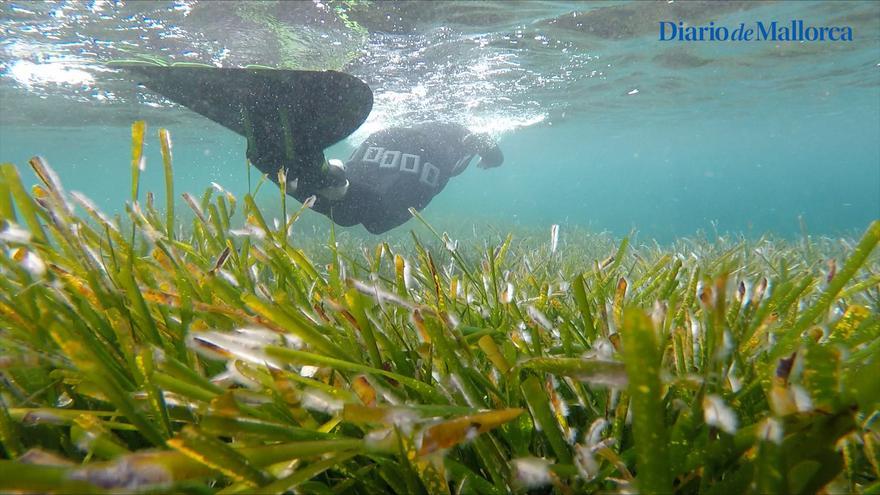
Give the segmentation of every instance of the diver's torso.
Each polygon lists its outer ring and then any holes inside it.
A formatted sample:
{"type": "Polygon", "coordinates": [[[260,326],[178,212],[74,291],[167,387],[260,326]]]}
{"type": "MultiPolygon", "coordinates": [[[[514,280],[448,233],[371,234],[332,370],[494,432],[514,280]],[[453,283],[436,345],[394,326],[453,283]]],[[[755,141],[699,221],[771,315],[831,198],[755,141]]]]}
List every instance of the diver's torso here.
{"type": "Polygon", "coordinates": [[[389,128],[373,134],[357,148],[346,164],[346,176],[352,184],[369,191],[388,209],[413,207],[419,209],[427,205],[433,197],[445,187],[450,178],[464,170],[474,156],[466,151],[461,141],[469,134],[467,129],[457,124],[430,122],[406,128],[389,128]]]}

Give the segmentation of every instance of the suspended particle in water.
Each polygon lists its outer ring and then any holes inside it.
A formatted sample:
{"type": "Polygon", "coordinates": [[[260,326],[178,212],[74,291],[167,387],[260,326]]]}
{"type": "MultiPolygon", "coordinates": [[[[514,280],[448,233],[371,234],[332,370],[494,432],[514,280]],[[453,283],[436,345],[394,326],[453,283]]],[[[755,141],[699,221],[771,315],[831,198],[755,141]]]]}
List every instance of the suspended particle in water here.
{"type": "Polygon", "coordinates": [[[538,488],[547,485],[551,483],[550,461],[544,458],[530,457],[515,459],[512,462],[517,479],[523,486],[529,489],[538,488]]]}
{"type": "Polygon", "coordinates": [[[735,434],[738,424],[738,420],[734,411],[724,403],[722,397],[715,395],[708,395],[703,402],[705,424],[716,427],[729,434],[735,434]]]}

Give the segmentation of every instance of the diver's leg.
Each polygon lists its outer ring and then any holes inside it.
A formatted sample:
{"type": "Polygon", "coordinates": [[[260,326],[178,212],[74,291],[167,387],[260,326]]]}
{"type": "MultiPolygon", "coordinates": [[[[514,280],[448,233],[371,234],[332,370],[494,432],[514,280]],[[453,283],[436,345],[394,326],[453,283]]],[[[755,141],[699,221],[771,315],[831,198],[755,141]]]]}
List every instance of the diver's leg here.
{"type": "Polygon", "coordinates": [[[248,139],[247,159],[258,169],[278,185],[283,178],[278,174],[283,171],[286,191],[302,202],[313,195],[326,196],[330,199],[340,199],[345,193],[347,182],[343,168],[330,166],[321,150],[289,147],[290,141],[277,134],[279,130],[266,126],[261,126],[248,139]]]}
{"type": "Polygon", "coordinates": [[[357,184],[352,184],[343,198],[335,201],[329,201],[323,198],[318,199],[315,210],[320,212],[331,218],[334,223],[343,226],[352,226],[360,223],[363,216],[363,211],[372,211],[376,209],[373,199],[370,195],[369,191],[364,189],[357,184]]]}

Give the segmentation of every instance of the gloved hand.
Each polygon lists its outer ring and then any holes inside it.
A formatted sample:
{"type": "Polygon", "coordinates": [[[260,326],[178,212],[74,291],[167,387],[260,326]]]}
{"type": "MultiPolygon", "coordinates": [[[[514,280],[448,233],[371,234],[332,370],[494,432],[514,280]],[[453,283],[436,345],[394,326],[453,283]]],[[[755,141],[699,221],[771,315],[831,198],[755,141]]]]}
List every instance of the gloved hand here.
{"type": "Polygon", "coordinates": [[[494,168],[500,166],[503,162],[503,154],[494,139],[486,133],[471,133],[464,138],[462,142],[465,147],[471,152],[480,155],[481,159],[477,166],[483,169],[494,168]]]}
{"type": "Polygon", "coordinates": [[[341,199],[346,195],[349,186],[349,182],[345,174],[345,167],[342,161],[338,159],[331,159],[326,161],[325,166],[325,179],[330,184],[319,190],[317,194],[329,200],[336,201],[341,199]]]}

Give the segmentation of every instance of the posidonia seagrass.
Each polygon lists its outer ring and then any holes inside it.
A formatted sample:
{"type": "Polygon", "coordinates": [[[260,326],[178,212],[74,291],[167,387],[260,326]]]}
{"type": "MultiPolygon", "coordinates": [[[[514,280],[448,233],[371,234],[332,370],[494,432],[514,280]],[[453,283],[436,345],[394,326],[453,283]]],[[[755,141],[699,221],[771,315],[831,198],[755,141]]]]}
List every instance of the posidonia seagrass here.
{"type": "MultiPolygon", "coordinates": [[[[338,243],[331,229],[326,243],[288,235],[289,220],[272,229],[250,195],[243,201],[210,189],[199,200],[189,196],[191,227],[172,224],[187,217],[166,197],[166,212],[157,211],[138,185],[140,151],[149,132],[141,122],[133,126],[132,195],[125,226],[108,218],[78,194],[67,194],[43,160],[31,161],[42,182],[28,192],[13,164],[3,164],[0,179],[0,445],[0,492],[119,493],[253,493],[486,493],[531,492],[752,493],[878,492],[880,356],[879,221],[871,223],[860,240],[684,239],[669,248],[621,241],[614,246],[590,236],[568,238],[553,254],[545,241],[520,242],[512,235],[461,246],[432,229],[397,248],[383,241],[338,243]]],[[[169,136],[160,130],[168,194],[174,192],[169,136]]]]}

